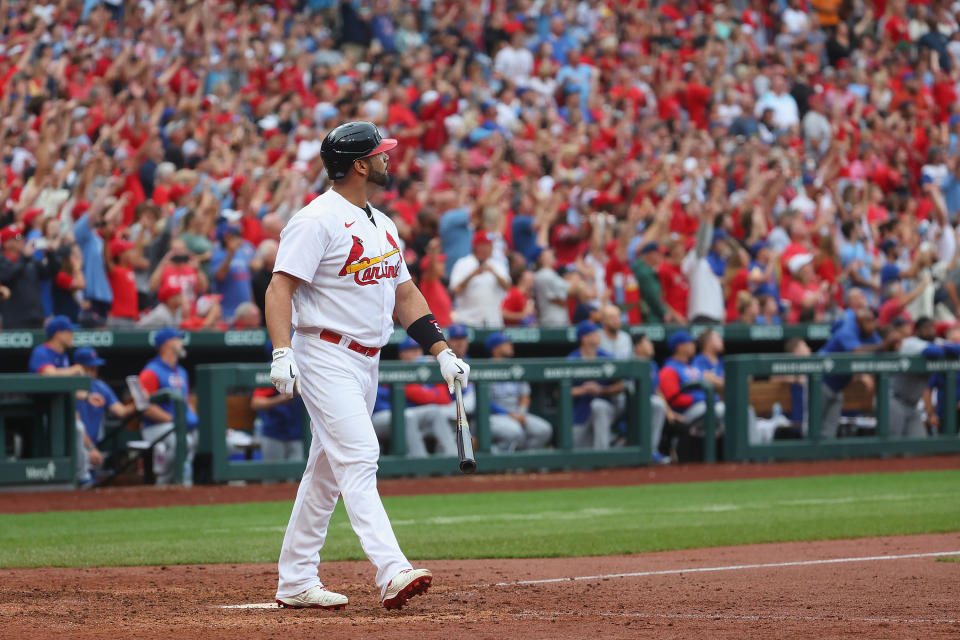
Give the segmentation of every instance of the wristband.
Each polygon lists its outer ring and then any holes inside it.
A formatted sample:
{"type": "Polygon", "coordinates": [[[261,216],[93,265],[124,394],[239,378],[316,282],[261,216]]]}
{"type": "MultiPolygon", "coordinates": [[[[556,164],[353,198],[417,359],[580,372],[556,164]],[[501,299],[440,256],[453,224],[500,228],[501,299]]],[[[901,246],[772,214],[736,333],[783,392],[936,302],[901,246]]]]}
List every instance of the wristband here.
{"type": "Polygon", "coordinates": [[[418,343],[425,351],[429,351],[432,346],[438,342],[446,340],[433,314],[426,314],[409,325],[406,329],[408,336],[418,343]]]}

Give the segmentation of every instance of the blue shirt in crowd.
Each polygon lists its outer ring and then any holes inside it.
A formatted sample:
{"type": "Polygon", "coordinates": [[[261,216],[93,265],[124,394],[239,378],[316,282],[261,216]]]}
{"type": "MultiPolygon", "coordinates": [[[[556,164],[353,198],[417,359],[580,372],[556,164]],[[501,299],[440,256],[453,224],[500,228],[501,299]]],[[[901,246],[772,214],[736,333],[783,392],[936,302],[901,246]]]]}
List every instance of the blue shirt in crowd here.
{"type": "Polygon", "coordinates": [[[83,272],[86,284],[84,294],[86,299],[99,301],[110,305],[113,300],[113,295],[106,272],[104,261],[104,241],[97,232],[90,227],[87,215],[83,215],[75,224],[73,229],[75,241],[80,248],[83,258],[83,272]]]}
{"type": "MultiPolygon", "coordinates": [[[[223,280],[219,280],[215,277],[211,277],[213,292],[223,296],[221,303],[224,318],[232,318],[237,307],[244,302],[250,302],[252,295],[250,262],[254,259],[255,251],[251,243],[245,242],[235,251],[232,257],[228,273],[223,280]]],[[[210,268],[211,274],[215,273],[229,253],[224,248],[218,248],[211,256],[210,268]]]]}

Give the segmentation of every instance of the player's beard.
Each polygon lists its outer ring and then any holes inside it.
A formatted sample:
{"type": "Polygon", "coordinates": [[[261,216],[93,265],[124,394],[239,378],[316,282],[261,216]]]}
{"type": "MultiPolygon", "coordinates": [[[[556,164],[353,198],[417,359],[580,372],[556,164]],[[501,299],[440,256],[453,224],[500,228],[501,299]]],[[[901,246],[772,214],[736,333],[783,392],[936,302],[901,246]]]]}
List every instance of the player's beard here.
{"type": "Polygon", "coordinates": [[[380,172],[377,171],[371,167],[368,177],[368,181],[376,185],[383,187],[387,186],[389,180],[389,176],[386,171],[380,172]]]}

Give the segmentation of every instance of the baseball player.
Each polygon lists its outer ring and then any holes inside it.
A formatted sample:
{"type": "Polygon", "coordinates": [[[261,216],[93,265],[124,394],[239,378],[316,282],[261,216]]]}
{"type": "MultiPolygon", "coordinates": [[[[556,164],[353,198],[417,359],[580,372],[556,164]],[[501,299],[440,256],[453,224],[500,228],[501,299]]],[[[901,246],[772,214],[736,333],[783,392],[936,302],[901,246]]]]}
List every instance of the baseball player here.
{"type": "MultiPolygon", "coordinates": [[[[920,403],[926,390],[929,378],[929,374],[901,374],[890,377],[889,424],[889,432],[891,436],[921,438],[928,436],[920,403]]],[[[911,356],[920,355],[929,359],[941,359],[947,356],[956,357],[960,354],[960,345],[947,342],[936,344],[936,326],[930,317],[920,317],[914,325],[913,334],[904,338],[899,349],[901,355],[911,356]]]]}
{"type": "Polygon", "coordinates": [[[401,551],[377,491],[376,478],[379,444],[370,418],[376,399],[380,348],[392,334],[394,312],[409,335],[438,360],[442,376],[452,392],[456,380],[466,387],[470,368],[450,350],[424,298],[411,279],[396,240],[398,233],[393,221],[367,203],[369,192],[388,183],[386,152],[396,146],[396,139],[383,139],[375,126],[367,122],[348,122],[328,132],[319,151],[333,186],[293,216],[282,233],[272,279],[266,294],[266,324],[274,346],[271,378],[278,391],[288,396],[298,389],[311,418],[312,445],[284,538],[278,565],[279,576],[276,600],[281,607],[339,609],[347,605],[348,597],[326,590],[317,576],[319,555],[338,496],[342,495],[350,522],[375,570],[384,608],[401,608],[410,597],[426,592],[433,578],[430,570],[413,568],[401,551]]]}

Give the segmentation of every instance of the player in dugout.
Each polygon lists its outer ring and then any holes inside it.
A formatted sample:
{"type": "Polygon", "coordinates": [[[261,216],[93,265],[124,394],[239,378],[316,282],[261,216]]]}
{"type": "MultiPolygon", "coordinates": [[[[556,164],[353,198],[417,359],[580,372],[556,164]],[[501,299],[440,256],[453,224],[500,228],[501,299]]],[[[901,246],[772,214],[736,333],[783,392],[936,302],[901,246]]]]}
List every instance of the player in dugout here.
{"type": "MultiPolygon", "coordinates": [[[[187,431],[186,437],[187,445],[186,466],[191,469],[198,439],[197,429],[198,419],[190,399],[188,374],[179,362],[186,354],[183,344],[184,334],[169,326],[156,332],[153,343],[158,353],[139,374],[139,383],[149,397],[164,388],[180,392],[187,403],[186,409],[187,431]]],[[[157,443],[153,449],[153,462],[157,485],[165,485],[173,482],[176,441],[175,433],[173,429],[174,407],[171,401],[159,403],[152,403],[143,413],[141,432],[143,439],[157,443]]],[[[192,484],[192,478],[184,474],[184,484],[192,484]]]]}

